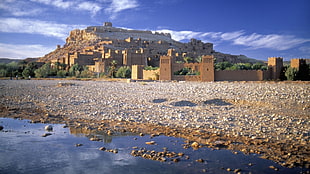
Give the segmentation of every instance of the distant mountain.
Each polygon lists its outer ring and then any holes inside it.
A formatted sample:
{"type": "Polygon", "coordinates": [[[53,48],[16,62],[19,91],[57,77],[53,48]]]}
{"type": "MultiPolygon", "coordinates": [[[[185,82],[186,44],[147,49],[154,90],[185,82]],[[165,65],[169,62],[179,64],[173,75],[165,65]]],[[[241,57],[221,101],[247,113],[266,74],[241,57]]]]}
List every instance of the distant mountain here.
{"type": "Polygon", "coordinates": [[[5,63],[5,64],[13,62],[17,62],[24,61],[27,63],[31,62],[35,62],[38,61],[39,58],[32,58],[20,59],[16,59],[4,58],[0,58],[0,63],[5,63]]]}
{"type": "Polygon", "coordinates": [[[250,58],[244,55],[240,55],[239,54],[238,59],[245,61],[244,62],[254,63],[252,64],[257,63],[264,63],[264,61],[255,59],[254,58],[250,58]]]}
{"type": "Polygon", "coordinates": [[[13,62],[18,62],[22,60],[23,59],[16,59],[4,58],[0,58],[0,63],[5,63],[5,64],[13,62]]]}

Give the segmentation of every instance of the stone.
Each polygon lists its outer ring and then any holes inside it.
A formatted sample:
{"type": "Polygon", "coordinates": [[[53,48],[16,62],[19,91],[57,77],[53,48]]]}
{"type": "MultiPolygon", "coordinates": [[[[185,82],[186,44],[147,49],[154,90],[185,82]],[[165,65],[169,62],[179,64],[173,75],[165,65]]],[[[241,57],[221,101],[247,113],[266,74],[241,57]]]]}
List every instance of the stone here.
{"type": "Polygon", "coordinates": [[[47,125],[46,127],[45,125],[45,130],[48,131],[53,131],[53,129],[52,125],[47,125]]]}
{"type": "Polygon", "coordinates": [[[241,169],[236,169],[235,168],[234,173],[238,173],[241,172],[241,169]]]}
{"type": "Polygon", "coordinates": [[[46,133],[42,135],[42,137],[46,137],[52,135],[51,133],[46,133]]]}
{"type": "Polygon", "coordinates": [[[104,147],[100,147],[99,150],[104,151],[107,149],[104,147]]]}
{"type": "Polygon", "coordinates": [[[199,148],[199,143],[198,142],[194,142],[190,145],[194,148],[199,148]]]}
{"type": "Polygon", "coordinates": [[[156,142],[155,141],[151,141],[149,142],[145,142],[145,144],[150,145],[155,145],[156,142]]]}
{"type": "Polygon", "coordinates": [[[0,127],[0,131],[4,129],[4,128],[1,124],[0,127]]]}
{"type": "Polygon", "coordinates": [[[197,159],[196,162],[198,162],[203,163],[204,161],[204,160],[200,158],[201,159],[197,159]]]}

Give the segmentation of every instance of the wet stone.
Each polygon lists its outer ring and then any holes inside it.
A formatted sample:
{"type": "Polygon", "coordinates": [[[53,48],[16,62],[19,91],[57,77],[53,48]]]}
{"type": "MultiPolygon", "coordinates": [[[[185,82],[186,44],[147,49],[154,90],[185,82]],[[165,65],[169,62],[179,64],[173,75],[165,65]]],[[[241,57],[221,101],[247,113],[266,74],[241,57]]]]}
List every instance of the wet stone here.
{"type": "Polygon", "coordinates": [[[46,137],[52,135],[51,133],[46,133],[42,135],[42,137],[46,137]]]}
{"type": "Polygon", "coordinates": [[[53,127],[51,125],[47,125],[46,127],[45,125],[45,130],[48,131],[53,131],[53,127]]]}

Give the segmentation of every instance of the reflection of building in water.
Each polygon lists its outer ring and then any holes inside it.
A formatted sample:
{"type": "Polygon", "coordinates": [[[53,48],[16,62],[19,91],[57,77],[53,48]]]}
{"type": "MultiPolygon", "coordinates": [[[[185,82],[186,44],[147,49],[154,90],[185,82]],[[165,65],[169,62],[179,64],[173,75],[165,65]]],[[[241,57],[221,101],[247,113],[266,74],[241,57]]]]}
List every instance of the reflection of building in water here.
{"type": "Polygon", "coordinates": [[[92,129],[85,127],[77,127],[79,128],[74,127],[70,127],[70,134],[72,134],[78,137],[86,137],[90,139],[91,138],[95,138],[99,140],[101,140],[105,143],[111,143],[113,138],[113,137],[130,136],[134,136],[138,135],[137,133],[127,132],[114,132],[114,134],[112,136],[107,134],[105,131],[101,131],[97,129],[92,129]]]}
{"type": "Polygon", "coordinates": [[[104,143],[111,143],[112,141],[112,136],[110,136],[103,132],[104,131],[92,130],[87,128],[83,128],[79,127],[79,128],[70,127],[70,133],[76,136],[81,137],[93,138],[97,138],[101,140],[103,140],[104,143]]]}

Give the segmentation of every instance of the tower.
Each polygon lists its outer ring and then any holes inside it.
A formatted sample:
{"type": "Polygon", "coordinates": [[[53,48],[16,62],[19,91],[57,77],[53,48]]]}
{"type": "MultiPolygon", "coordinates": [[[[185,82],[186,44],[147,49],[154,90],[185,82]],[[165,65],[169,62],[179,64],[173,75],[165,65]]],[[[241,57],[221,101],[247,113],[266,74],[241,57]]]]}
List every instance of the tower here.
{"type": "Polygon", "coordinates": [[[104,22],[104,26],[107,27],[112,27],[112,23],[110,22],[104,22]]]}
{"type": "Polygon", "coordinates": [[[202,58],[200,69],[201,77],[201,81],[214,81],[214,56],[212,55],[203,55],[202,58]]]}
{"type": "Polygon", "coordinates": [[[269,75],[269,79],[274,80],[280,79],[280,75],[283,67],[283,58],[279,57],[272,57],[268,58],[268,70],[270,74],[269,75]]]}

